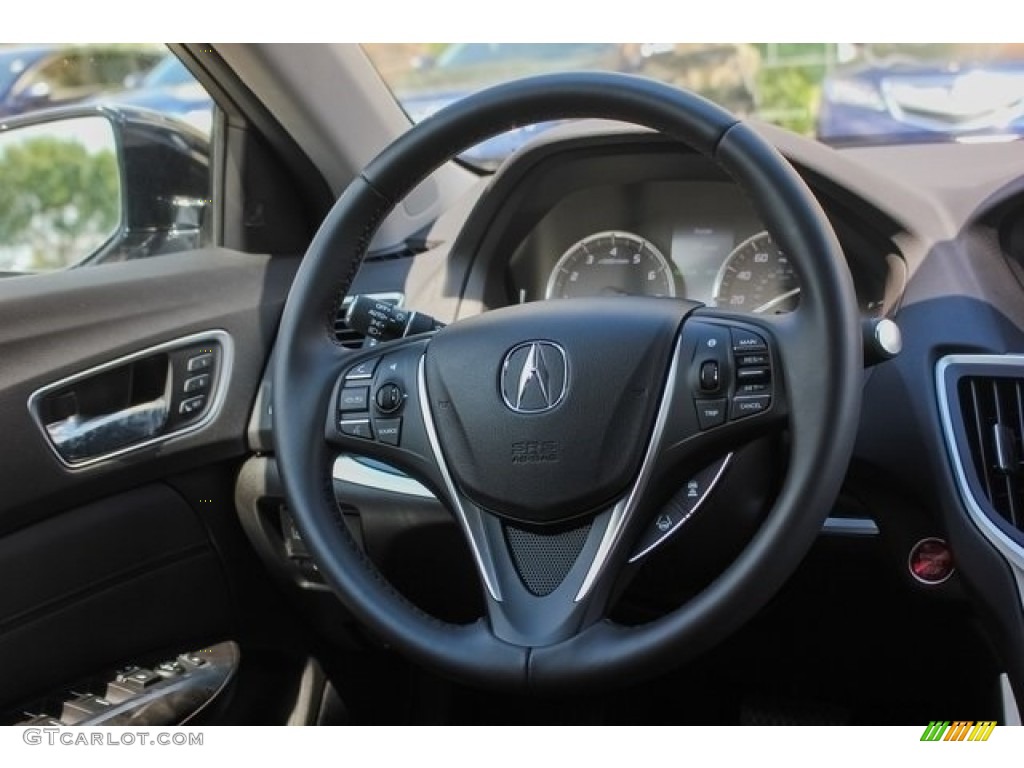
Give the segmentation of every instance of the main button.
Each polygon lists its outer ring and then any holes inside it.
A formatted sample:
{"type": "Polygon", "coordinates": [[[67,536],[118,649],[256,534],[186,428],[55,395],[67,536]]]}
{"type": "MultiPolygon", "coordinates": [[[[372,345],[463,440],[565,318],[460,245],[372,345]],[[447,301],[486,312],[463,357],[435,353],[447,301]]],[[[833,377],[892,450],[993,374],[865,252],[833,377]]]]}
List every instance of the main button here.
{"type": "Polygon", "coordinates": [[[734,352],[738,353],[767,351],[767,345],[763,338],[753,332],[742,329],[735,328],[731,328],[732,345],[734,352]]]}

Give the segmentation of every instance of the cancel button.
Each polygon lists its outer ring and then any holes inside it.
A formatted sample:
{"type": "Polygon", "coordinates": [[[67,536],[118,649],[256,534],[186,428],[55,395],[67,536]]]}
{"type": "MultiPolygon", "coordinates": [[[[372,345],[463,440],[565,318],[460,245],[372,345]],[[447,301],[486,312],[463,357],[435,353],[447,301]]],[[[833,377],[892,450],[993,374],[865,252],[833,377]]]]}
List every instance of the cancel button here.
{"type": "Polygon", "coordinates": [[[770,395],[758,395],[760,396],[736,397],[732,399],[730,413],[730,419],[734,420],[758,414],[763,412],[769,408],[771,400],[770,395]]]}

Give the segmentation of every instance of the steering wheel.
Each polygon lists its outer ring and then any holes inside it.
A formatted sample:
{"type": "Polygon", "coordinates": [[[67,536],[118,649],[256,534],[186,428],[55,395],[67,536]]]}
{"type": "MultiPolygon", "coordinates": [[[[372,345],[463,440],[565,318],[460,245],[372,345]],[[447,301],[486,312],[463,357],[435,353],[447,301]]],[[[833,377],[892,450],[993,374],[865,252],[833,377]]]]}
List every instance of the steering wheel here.
{"type": "Polygon", "coordinates": [[[847,468],[859,416],[862,351],[857,300],[842,251],[818,203],[789,163],[750,127],[699,96],[646,79],[607,72],[538,76],[497,86],[463,99],[411,128],[374,159],[338,199],[308,249],[289,294],[279,329],[272,395],[277,461],[288,505],[321,573],[356,617],[395,648],[432,670],[472,685],[550,692],[633,682],[681,663],[720,640],[754,614],[788,578],[819,532],[847,468]],[[516,126],[542,121],[585,117],[614,119],[651,128],[708,156],[731,176],[754,203],[777,243],[796,265],[802,286],[799,307],[784,316],[742,316],[680,300],[630,297],[546,301],[493,310],[441,330],[354,352],[336,343],[332,322],[378,226],[393,207],[434,169],[476,143],[516,126]],[[622,626],[606,618],[619,578],[666,500],[693,471],[770,429],[788,429],[790,455],[778,494],[758,531],[726,569],[696,596],[669,614],[641,626],[622,626]],[[468,626],[445,623],[413,606],[386,581],[340,522],[329,473],[334,458],[341,450],[397,465],[429,486],[456,518],[466,537],[485,593],[486,616],[468,626]]]}

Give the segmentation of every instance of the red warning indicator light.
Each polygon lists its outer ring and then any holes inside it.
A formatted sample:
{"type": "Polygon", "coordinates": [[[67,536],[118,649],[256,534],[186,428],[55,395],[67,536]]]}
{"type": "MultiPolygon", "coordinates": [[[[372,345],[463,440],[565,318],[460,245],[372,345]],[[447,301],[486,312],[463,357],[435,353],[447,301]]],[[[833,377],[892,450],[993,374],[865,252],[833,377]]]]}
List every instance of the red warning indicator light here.
{"type": "Polygon", "coordinates": [[[941,584],[950,578],[954,571],[952,551],[944,540],[936,538],[928,538],[917,542],[911,550],[908,560],[908,565],[911,575],[919,582],[930,585],[941,584]]]}

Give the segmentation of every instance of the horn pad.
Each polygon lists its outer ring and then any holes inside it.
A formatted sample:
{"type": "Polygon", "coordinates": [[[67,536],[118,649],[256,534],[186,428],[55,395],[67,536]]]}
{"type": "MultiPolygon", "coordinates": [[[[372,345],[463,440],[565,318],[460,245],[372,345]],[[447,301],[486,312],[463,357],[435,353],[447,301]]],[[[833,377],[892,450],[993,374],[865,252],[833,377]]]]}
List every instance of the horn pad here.
{"type": "Polygon", "coordinates": [[[449,470],[461,492],[473,503],[499,516],[527,524],[559,524],[603,510],[623,495],[636,477],[648,445],[679,327],[696,304],[668,299],[617,297],[540,302],[496,310],[442,329],[428,347],[425,363],[426,394],[449,470]]]}

